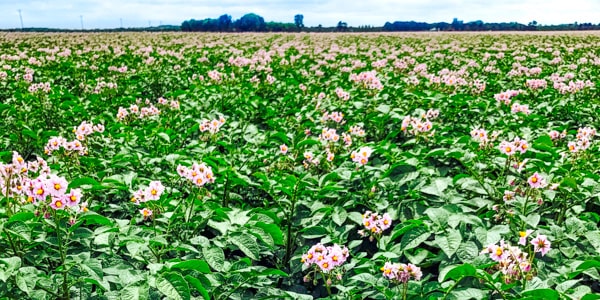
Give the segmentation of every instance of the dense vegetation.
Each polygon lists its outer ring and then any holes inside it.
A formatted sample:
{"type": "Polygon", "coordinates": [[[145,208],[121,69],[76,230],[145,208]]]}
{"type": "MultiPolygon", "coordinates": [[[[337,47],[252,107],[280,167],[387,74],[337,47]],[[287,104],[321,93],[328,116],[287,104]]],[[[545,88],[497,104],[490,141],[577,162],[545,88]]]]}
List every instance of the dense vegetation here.
{"type": "Polygon", "coordinates": [[[360,299],[598,299],[600,274],[600,173],[598,136],[600,36],[584,34],[191,34],[187,33],[53,34],[6,33],[0,36],[0,271],[0,298],[5,299],[360,299]]]}

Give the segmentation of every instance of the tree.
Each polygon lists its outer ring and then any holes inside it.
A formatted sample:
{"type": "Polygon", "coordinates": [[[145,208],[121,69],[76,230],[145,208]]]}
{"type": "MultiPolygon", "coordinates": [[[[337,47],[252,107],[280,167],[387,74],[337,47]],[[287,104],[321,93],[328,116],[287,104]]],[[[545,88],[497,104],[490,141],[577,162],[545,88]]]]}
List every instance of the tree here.
{"type": "Polygon", "coordinates": [[[294,22],[295,24],[299,29],[304,27],[303,20],[303,16],[302,14],[298,14],[294,16],[294,22]]]}
{"type": "Polygon", "coordinates": [[[266,27],[266,25],[264,20],[265,19],[260,16],[253,13],[250,13],[243,16],[238,20],[236,22],[236,27],[241,31],[264,31],[266,27]]]}
{"type": "Polygon", "coordinates": [[[221,15],[218,19],[218,27],[220,31],[228,31],[230,28],[232,22],[232,18],[230,15],[224,14],[225,15],[221,15]]]}
{"type": "Polygon", "coordinates": [[[346,22],[340,21],[339,21],[337,25],[337,30],[340,31],[346,31],[348,26],[346,22]]]}

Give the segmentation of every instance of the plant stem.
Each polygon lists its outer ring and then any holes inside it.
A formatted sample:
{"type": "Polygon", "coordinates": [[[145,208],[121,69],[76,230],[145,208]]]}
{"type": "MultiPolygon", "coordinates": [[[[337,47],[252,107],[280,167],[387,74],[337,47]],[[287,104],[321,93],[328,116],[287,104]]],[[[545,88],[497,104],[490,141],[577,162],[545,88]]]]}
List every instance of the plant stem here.
{"type": "Polygon", "coordinates": [[[55,224],[59,250],[60,258],[60,264],[63,268],[62,273],[63,273],[62,292],[62,299],[66,300],[70,299],[69,293],[68,280],[68,273],[65,265],[66,259],[66,250],[63,245],[63,241],[61,232],[60,227],[61,218],[58,212],[54,210],[55,224]]]}
{"type": "Polygon", "coordinates": [[[6,234],[10,245],[12,250],[13,251],[15,256],[17,256],[22,259],[22,258],[21,254],[17,251],[16,246],[11,236],[11,233],[9,232],[4,228],[3,230],[5,234],[6,234]]]}

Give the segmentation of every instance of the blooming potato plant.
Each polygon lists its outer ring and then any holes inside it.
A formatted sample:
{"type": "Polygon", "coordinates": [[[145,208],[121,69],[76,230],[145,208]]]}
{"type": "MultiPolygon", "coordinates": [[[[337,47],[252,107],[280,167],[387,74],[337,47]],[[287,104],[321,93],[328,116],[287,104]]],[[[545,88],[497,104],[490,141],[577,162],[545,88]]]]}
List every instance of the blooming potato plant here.
{"type": "Polygon", "coordinates": [[[600,126],[598,35],[593,33],[469,34],[394,33],[378,34],[205,34],[137,33],[60,34],[12,33],[0,36],[0,250],[0,298],[18,299],[492,299],[593,299],[600,291],[598,284],[600,161],[597,131],[600,126]]]}

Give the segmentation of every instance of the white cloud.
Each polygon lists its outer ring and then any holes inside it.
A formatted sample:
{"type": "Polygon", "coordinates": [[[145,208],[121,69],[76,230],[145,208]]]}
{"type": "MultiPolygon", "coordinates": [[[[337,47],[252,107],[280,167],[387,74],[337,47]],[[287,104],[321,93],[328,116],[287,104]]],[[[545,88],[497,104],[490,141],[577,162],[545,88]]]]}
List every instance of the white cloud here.
{"type": "Polygon", "coordinates": [[[556,24],[578,22],[599,23],[600,0],[499,0],[495,1],[481,0],[377,0],[364,1],[332,0],[325,1],[313,0],[298,1],[272,0],[222,0],[218,1],[202,0],[83,0],[79,1],[65,0],[26,0],[14,1],[0,0],[0,28],[13,28],[20,27],[18,9],[22,10],[24,26],[32,27],[79,28],[82,15],[85,28],[109,28],[118,27],[121,19],[126,27],[147,26],[149,20],[153,25],[164,24],[178,24],[187,19],[215,18],[223,14],[231,14],[235,20],[246,13],[253,12],[263,16],[266,21],[293,22],[293,15],[303,13],[306,26],[335,26],[340,19],[352,26],[367,25],[381,26],[387,21],[418,21],[433,22],[440,21],[451,22],[454,17],[467,21],[482,20],[486,22],[508,22],[513,21],[524,23],[534,20],[541,24],[556,24]]]}

